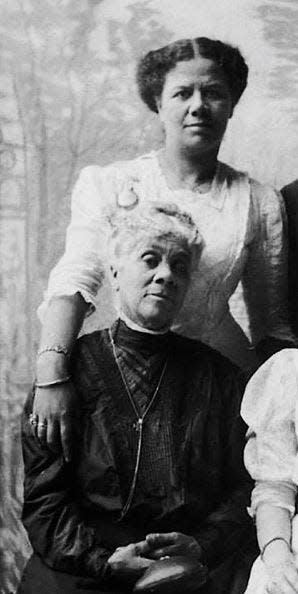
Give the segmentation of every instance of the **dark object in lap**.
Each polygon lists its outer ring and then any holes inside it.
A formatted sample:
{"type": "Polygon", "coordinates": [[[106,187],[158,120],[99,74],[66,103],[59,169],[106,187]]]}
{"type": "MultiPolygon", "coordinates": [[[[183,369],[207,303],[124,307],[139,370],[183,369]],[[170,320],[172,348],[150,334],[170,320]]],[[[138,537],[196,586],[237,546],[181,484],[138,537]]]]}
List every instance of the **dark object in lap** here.
{"type": "Polygon", "coordinates": [[[134,593],[143,594],[179,594],[182,592],[185,594],[194,594],[198,588],[205,584],[208,579],[208,572],[207,567],[190,557],[179,556],[157,561],[147,569],[143,575],[137,582],[133,590],[134,593]]]}

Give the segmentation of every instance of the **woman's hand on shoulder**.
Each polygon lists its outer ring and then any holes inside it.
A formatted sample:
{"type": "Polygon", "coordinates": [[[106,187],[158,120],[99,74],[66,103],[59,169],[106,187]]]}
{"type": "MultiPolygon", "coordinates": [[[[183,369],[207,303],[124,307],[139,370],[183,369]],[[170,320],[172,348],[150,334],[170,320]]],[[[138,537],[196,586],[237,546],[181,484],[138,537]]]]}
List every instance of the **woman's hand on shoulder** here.
{"type": "Polygon", "coordinates": [[[189,556],[194,557],[200,560],[202,556],[202,549],[194,537],[178,532],[173,532],[169,533],[154,533],[146,536],[146,541],[151,549],[150,558],[155,559],[161,559],[162,557],[182,555],[183,556],[189,556]]]}
{"type": "Polygon", "coordinates": [[[51,449],[56,452],[62,451],[64,457],[67,462],[71,459],[72,449],[72,433],[75,416],[77,409],[77,401],[75,389],[71,381],[66,383],[46,388],[36,388],[31,419],[31,424],[33,433],[43,445],[47,445],[51,449]]]}

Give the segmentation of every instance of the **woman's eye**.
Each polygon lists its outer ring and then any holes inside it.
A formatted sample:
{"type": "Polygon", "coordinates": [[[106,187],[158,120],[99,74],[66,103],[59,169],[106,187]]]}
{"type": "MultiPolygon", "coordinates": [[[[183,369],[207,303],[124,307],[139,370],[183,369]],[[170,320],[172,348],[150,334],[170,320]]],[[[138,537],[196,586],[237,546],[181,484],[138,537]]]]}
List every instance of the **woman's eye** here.
{"type": "Polygon", "coordinates": [[[217,100],[224,98],[224,96],[223,92],[217,89],[206,89],[204,92],[204,96],[211,99],[219,99],[217,100]]]}
{"type": "Polygon", "coordinates": [[[189,265],[183,260],[178,260],[172,263],[172,268],[175,273],[181,276],[187,276],[189,271],[189,265]]]}
{"type": "Polygon", "coordinates": [[[175,97],[179,97],[183,99],[190,97],[191,93],[188,89],[182,89],[178,91],[177,91],[175,95],[175,97]]]}
{"type": "Polygon", "coordinates": [[[154,268],[156,267],[158,263],[158,259],[155,255],[151,254],[145,254],[142,259],[145,264],[146,264],[148,268],[154,268]]]}

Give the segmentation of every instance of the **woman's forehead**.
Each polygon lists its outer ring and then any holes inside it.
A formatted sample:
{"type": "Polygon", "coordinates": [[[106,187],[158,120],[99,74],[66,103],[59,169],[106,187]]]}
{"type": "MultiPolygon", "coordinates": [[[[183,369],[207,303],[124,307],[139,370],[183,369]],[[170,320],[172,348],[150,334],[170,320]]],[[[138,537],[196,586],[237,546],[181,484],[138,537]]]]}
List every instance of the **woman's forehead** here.
{"type": "Polygon", "coordinates": [[[179,61],[167,74],[165,84],[170,85],[189,84],[197,81],[204,82],[225,82],[226,79],[225,74],[221,67],[211,59],[199,56],[193,59],[185,61],[179,61]]]}
{"type": "Polygon", "coordinates": [[[184,237],[179,235],[167,232],[160,232],[158,233],[149,231],[143,234],[135,237],[134,246],[135,250],[152,249],[162,251],[160,252],[170,251],[189,252],[187,241],[184,237]]]}

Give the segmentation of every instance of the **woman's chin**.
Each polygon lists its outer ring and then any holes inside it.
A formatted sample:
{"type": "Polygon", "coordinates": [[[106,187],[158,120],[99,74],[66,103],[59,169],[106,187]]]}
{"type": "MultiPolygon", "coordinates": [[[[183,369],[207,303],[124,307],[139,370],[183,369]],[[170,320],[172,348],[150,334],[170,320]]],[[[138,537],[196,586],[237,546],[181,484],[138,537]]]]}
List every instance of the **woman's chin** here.
{"type": "Polygon", "coordinates": [[[177,303],[166,299],[160,299],[156,304],[154,308],[152,309],[151,318],[153,322],[155,321],[163,326],[167,325],[171,326],[177,310],[177,303]]]}
{"type": "Polygon", "coordinates": [[[174,316],[168,316],[156,314],[150,316],[146,316],[142,321],[142,324],[146,329],[154,331],[163,331],[168,330],[171,326],[172,325],[174,316]]]}
{"type": "Polygon", "coordinates": [[[190,152],[207,153],[214,150],[218,150],[218,142],[210,140],[207,136],[197,134],[192,136],[185,145],[185,150],[188,150],[190,152]]]}

